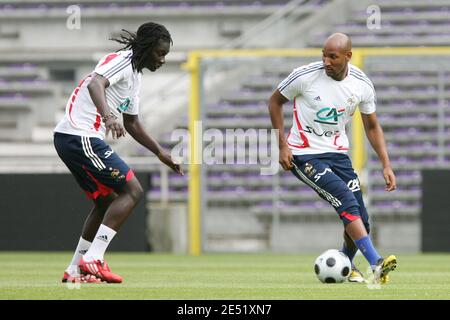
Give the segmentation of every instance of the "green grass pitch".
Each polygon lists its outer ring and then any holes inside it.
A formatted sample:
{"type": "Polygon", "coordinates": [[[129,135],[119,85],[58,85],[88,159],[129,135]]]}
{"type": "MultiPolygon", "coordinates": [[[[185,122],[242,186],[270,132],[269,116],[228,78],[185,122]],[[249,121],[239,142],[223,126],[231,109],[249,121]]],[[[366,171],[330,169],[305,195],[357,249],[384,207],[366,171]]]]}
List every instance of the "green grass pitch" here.
{"type": "MultiPolygon", "coordinates": [[[[205,254],[198,257],[179,255],[167,255],[143,253],[108,253],[107,259],[113,271],[124,277],[124,284],[81,284],[79,288],[60,283],[63,271],[71,257],[71,253],[29,253],[1,252],[0,257],[0,299],[127,299],[202,300],[206,299],[231,300],[280,300],[347,299],[450,299],[450,254],[398,254],[398,269],[391,273],[391,283],[378,289],[369,289],[366,284],[322,284],[316,279],[313,269],[315,255],[295,254],[205,254]]],[[[367,265],[362,256],[356,256],[356,262],[364,272],[367,265]]]]}

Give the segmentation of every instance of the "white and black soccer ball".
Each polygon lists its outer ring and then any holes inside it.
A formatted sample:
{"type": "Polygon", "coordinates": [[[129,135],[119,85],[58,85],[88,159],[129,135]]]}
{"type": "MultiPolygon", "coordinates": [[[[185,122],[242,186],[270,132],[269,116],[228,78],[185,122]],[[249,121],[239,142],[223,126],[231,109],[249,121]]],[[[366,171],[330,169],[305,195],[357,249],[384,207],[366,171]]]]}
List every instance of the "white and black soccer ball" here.
{"type": "Polygon", "coordinates": [[[351,263],[348,257],[343,253],[335,249],[330,249],[321,254],[315,261],[314,270],[317,277],[322,283],[341,283],[345,281],[350,274],[351,270],[351,263]]]}

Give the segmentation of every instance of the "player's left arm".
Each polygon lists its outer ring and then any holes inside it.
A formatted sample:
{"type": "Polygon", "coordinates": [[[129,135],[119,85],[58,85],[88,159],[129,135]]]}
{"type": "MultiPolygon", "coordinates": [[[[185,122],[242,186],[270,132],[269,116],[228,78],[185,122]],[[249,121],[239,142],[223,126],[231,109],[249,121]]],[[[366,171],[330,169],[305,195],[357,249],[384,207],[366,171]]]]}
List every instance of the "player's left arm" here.
{"type": "Polygon", "coordinates": [[[391,166],[384,137],[383,131],[379,123],[375,112],[368,114],[361,113],[363,123],[366,135],[371,145],[377,154],[379,158],[383,168],[383,176],[385,180],[386,184],[385,191],[394,191],[396,188],[396,178],[391,166]]]}
{"type": "Polygon", "coordinates": [[[180,164],[174,162],[169,154],[160,146],[158,142],[154,139],[147,133],[139,119],[138,115],[127,114],[123,113],[124,126],[127,132],[139,143],[145,147],[154,154],[158,156],[159,160],[165,164],[173,170],[179,174],[184,175],[182,170],[180,164]]]}

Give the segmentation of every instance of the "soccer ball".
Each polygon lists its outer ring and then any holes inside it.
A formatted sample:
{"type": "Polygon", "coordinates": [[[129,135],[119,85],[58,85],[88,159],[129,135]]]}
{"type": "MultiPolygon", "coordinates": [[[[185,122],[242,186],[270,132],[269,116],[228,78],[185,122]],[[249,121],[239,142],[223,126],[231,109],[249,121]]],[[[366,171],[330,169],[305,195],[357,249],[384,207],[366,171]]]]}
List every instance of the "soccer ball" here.
{"type": "Polygon", "coordinates": [[[322,283],[342,283],[347,279],[350,274],[351,268],[351,263],[348,257],[343,253],[335,249],[330,249],[321,254],[315,261],[314,270],[317,277],[322,283]]]}

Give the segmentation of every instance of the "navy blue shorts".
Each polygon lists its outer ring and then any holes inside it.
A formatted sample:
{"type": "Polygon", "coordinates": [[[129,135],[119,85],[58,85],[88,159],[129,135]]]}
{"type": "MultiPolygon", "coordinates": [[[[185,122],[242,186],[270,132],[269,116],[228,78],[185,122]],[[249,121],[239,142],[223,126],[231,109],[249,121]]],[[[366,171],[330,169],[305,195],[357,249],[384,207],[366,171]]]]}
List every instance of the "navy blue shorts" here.
{"type": "Polygon", "coordinates": [[[113,192],[122,190],[126,183],[133,178],[134,173],[128,166],[102,139],[59,133],[54,133],[54,145],[59,156],[69,169],[82,189],[86,192],[87,196],[92,199],[96,199],[100,196],[106,196],[113,192]]]}
{"type": "Polygon", "coordinates": [[[358,177],[354,170],[350,159],[346,154],[334,153],[323,153],[325,154],[303,155],[294,155],[294,168],[290,171],[299,179],[305,183],[314,190],[324,199],[332,205],[345,225],[361,217],[368,233],[370,230],[369,219],[367,211],[365,207],[358,177]]]}

